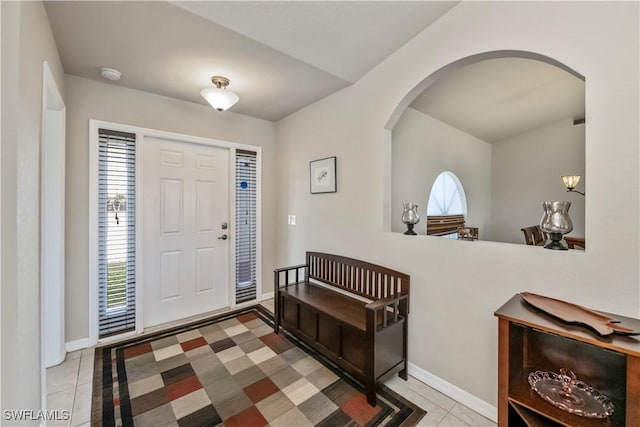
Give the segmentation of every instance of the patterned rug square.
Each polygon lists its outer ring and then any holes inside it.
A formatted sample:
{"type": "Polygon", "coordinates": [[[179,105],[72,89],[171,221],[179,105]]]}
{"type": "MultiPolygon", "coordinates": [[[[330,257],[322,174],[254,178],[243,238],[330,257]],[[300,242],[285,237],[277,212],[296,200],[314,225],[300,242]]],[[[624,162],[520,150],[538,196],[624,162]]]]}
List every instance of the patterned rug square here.
{"type": "Polygon", "coordinates": [[[283,332],[274,334],[271,314],[257,306],[96,349],[92,409],[92,425],[115,426],[233,426],[252,427],[266,426],[413,426],[424,416],[425,412],[383,385],[379,386],[377,407],[367,405],[363,386],[322,356],[295,338],[283,332]]]}

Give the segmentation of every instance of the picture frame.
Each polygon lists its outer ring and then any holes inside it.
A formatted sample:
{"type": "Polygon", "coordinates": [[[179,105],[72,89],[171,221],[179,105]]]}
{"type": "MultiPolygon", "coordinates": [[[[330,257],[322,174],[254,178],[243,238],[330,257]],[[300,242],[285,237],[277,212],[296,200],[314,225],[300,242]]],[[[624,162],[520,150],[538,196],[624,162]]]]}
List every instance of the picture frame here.
{"type": "Polygon", "coordinates": [[[310,162],[310,190],[311,194],[332,193],[337,192],[336,163],[336,156],[315,160],[310,162]]]}

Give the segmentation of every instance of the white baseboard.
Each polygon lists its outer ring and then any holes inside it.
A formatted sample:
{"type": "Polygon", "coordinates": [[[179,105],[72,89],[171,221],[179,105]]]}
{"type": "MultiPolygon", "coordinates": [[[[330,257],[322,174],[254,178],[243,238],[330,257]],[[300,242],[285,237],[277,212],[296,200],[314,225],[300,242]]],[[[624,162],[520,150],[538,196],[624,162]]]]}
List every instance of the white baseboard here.
{"type": "Polygon", "coordinates": [[[72,341],[65,343],[65,351],[69,353],[75,351],[90,347],[89,346],[89,339],[87,338],[86,338],[78,340],[72,341]]]}
{"type": "Polygon", "coordinates": [[[411,363],[408,363],[408,373],[415,378],[471,409],[476,412],[497,423],[497,408],[473,395],[419,367],[411,363]]]}
{"type": "Polygon", "coordinates": [[[262,294],[261,301],[267,300],[269,299],[273,299],[274,297],[274,292],[270,292],[262,294]]]}

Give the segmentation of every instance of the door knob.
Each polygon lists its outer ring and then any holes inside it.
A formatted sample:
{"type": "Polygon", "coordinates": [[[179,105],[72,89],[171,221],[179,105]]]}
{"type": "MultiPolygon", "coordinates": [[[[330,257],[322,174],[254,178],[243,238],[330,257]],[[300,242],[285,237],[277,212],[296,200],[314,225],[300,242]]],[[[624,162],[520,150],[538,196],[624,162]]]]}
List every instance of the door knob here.
{"type": "Polygon", "coordinates": [[[221,240],[226,240],[228,239],[228,235],[226,234],[224,234],[220,236],[217,238],[221,240]]]}

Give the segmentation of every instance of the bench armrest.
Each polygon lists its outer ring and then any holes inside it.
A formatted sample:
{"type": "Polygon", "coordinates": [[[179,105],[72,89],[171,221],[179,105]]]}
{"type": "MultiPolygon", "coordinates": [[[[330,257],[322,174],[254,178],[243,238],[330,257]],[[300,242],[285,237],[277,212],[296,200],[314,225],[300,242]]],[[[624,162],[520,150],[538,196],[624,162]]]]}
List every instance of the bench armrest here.
{"type": "Polygon", "coordinates": [[[408,294],[404,293],[401,293],[394,296],[381,299],[372,302],[365,305],[365,308],[369,310],[376,310],[385,306],[387,306],[406,299],[408,298],[408,294]]]}
{"type": "Polygon", "coordinates": [[[400,315],[406,316],[408,309],[408,293],[401,293],[393,296],[377,300],[365,305],[367,320],[367,330],[372,332],[374,327],[379,323],[376,320],[376,313],[382,309],[382,328],[386,328],[389,321],[394,323],[397,322],[400,315]]]}
{"type": "Polygon", "coordinates": [[[286,267],[275,269],[274,272],[277,273],[289,270],[300,269],[298,268],[308,267],[308,265],[306,264],[302,264],[298,265],[286,267]]]}
{"type": "Polygon", "coordinates": [[[303,280],[305,281],[308,280],[309,269],[307,263],[298,265],[275,269],[274,272],[274,292],[278,293],[277,292],[281,287],[285,287],[291,284],[298,283],[303,280]],[[282,276],[284,276],[284,281],[282,280],[282,276]],[[295,279],[291,282],[291,278],[295,279]]]}

